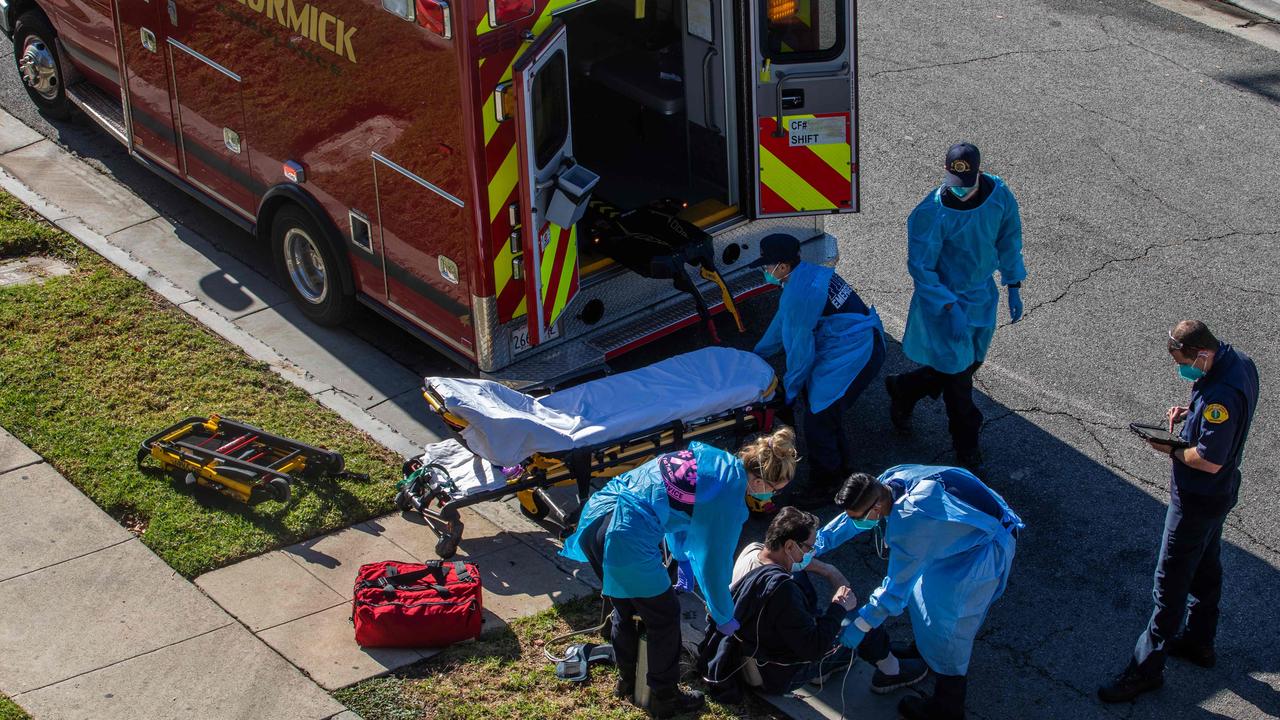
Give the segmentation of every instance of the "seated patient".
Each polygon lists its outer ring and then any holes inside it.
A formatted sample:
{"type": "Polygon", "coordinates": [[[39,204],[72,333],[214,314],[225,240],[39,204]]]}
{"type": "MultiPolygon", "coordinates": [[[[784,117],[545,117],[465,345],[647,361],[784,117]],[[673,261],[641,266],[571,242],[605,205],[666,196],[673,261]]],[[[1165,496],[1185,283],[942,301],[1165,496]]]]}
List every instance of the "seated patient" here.
{"type": "MultiPolygon", "coordinates": [[[[767,530],[764,543],[752,543],[744,549],[735,562],[731,591],[740,628],[729,637],[712,628],[700,646],[699,666],[714,698],[722,702],[738,702],[743,684],[756,685],[765,693],[779,694],[798,689],[809,681],[817,682],[833,672],[844,672],[852,661],[854,653],[837,642],[841,624],[849,611],[857,606],[857,601],[840,571],[813,558],[819,521],[814,515],[786,506],[773,520],[767,530]],[[821,604],[809,576],[810,572],[826,577],[836,589],[828,602],[821,604]]],[[[914,684],[927,677],[928,667],[919,659],[898,659],[891,654],[888,634],[881,629],[874,638],[869,635],[859,646],[857,654],[877,667],[871,686],[872,692],[883,693],[914,684]]]]}

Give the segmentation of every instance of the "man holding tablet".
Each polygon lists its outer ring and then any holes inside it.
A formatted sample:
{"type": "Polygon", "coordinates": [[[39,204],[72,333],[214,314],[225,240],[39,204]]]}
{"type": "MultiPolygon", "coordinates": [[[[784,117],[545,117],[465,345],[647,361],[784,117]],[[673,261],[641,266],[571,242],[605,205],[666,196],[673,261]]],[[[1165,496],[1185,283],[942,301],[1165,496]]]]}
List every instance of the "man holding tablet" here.
{"type": "Polygon", "coordinates": [[[1172,458],[1171,497],[1156,571],[1154,588],[1155,610],[1125,670],[1109,684],[1098,689],[1099,698],[1105,702],[1127,702],[1162,685],[1166,654],[1180,657],[1202,667],[1212,667],[1216,661],[1214,650],[1222,582],[1220,547],[1225,518],[1236,503],[1241,477],[1241,458],[1258,398],[1259,378],[1255,364],[1247,355],[1216,339],[1203,322],[1184,319],[1169,333],[1168,349],[1182,379],[1193,383],[1189,406],[1171,408],[1166,416],[1171,430],[1175,423],[1186,421],[1180,436],[1184,443],[1169,444],[1147,437],[1152,448],[1172,458]]]}

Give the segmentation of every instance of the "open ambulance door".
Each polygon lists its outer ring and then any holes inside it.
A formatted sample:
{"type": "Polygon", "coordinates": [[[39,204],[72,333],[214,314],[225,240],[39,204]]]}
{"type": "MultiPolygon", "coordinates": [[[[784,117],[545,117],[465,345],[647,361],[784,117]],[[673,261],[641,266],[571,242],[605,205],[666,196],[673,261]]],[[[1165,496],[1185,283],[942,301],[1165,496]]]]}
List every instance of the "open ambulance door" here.
{"type": "Polygon", "coordinates": [[[858,184],[856,78],[856,0],[749,0],[747,9],[754,92],[750,102],[752,128],[746,137],[754,137],[755,218],[858,212],[858,184]]]}
{"type": "Polygon", "coordinates": [[[565,214],[565,203],[585,207],[591,187],[581,188],[581,175],[595,176],[574,163],[570,106],[566,27],[557,19],[513,66],[519,171],[520,240],[530,345],[536,345],[558,336],[555,324],[580,290],[576,222],[582,212],[565,214]]]}

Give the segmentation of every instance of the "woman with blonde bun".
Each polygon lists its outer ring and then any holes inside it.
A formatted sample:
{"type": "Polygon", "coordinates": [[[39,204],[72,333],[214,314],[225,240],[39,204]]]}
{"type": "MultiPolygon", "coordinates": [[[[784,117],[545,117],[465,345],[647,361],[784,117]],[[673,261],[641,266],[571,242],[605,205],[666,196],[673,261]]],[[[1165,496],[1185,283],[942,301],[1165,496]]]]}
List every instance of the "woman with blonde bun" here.
{"type": "Polygon", "coordinates": [[[566,541],[562,556],[590,564],[603,583],[603,594],[613,601],[612,641],[620,674],[618,693],[620,697],[633,697],[639,637],[631,618],[639,614],[644,623],[648,642],[648,684],[651,690],[650,712],[658,718],[697,710],[704,702],[702,694],[679,689],[680,609],[660,547],[664,539],[679,568],[678,589],[691,590],[694,580],[701,587],[709,615],[726,635],[738,629],[729,588],[737,542],[748,516],[747,497],[765,502],[792,481],[798,460],[793,429],[782,426],[745,442],[736,455],[695,441],[685,450],[664,454],[610,481],[590,498],[583,509],[577,531],[566,541]]]}

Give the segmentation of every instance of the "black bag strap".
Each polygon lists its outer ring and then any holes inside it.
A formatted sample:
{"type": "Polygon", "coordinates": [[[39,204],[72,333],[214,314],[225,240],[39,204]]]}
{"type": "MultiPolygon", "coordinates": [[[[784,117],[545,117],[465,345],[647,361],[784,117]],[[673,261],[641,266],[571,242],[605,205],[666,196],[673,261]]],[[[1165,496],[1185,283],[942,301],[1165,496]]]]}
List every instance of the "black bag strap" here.
{"type": "Polygon", "coordinates": [[[386,566],[384,577],[371,581],[364,581],[360,587],[378,587],[391,596],[399,589],[416,585],[429,576],[434,576],[439,582],[429,582],[425,584],[434,589],[443,597],[452,596],[452,591],[446,587],[447,577],[441,562],[437,560],[426,563],[423,569],[401,574],[395,566],[386,566]]]}
{"type": "Polygon", "coordinates": [[[458,560],[453,563],[455,575],[458,581],[462,583],[469,583],[473,581],[473,577],[467,569],[465,562],[458,560]]]}

